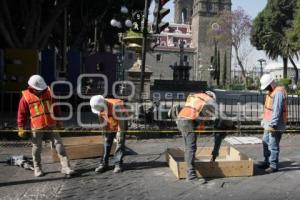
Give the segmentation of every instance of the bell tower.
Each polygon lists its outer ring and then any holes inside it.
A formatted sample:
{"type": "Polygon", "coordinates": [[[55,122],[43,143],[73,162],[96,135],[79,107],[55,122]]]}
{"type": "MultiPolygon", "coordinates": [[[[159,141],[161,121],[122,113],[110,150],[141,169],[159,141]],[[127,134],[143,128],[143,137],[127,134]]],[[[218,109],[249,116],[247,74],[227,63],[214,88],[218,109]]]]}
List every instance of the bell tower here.
{"type": "MultiPolygon", "coordinates": [[[[214,50],[214,45],[209,36],[208,31],[211,27],[214,22],[215,18],[223,11],[231,11],[231,0],[194,0],[193,8],[192,23],[192,41],[193,45],[196,49],[196,57],[194,65],[196,73],[196,79],[201,80],[209,81],[211,78],[209,69],[211,64],[211,56],[213,56],[214,50]]],[[[220,63],[221,71],[222,75],[223,71],[225,51],[227,56],[227,68],[226,72],[228,77],[230,77],[231,59],[231,45],[222,44],[222,42],[218,40],[218,47],[220,51],[220,55],[221,65],[220,63]]]]}
{"type": "Polygon", "coordinates": [[[174,0],[175,11],[174,18],[174,22],[178,24],[191,24],[193,12],[193,1],[195,0],[174,0]]]}

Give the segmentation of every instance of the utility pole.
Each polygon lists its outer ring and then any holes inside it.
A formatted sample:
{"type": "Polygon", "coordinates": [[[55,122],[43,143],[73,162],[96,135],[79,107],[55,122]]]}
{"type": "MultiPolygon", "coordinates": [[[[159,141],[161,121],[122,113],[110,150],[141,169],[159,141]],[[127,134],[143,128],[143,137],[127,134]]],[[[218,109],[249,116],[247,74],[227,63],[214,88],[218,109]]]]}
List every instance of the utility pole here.
{"type": "Polygon", "coordinates": [[[259,59],[258,61],[260,64],[260,75],[262,78],[263,72],[262,63],[267,61],[264,59],[259,59]]]}
{"type": "Polygon", "coordinates": [[[149,0],[145,0],[144,17],[143,28],[142,33],[143,31],[143,37],[142,54],[142,63],[141,68],[140,81],[141,79],[140,85],[140,89],[139,100],[141,103],[142,99],[142,95],[144,90],[144,81],[145,77],[144,76],[145,72],[146,56],[147,41],[148,29],[148,15],[149,13],[148,8],[149,0]]]}

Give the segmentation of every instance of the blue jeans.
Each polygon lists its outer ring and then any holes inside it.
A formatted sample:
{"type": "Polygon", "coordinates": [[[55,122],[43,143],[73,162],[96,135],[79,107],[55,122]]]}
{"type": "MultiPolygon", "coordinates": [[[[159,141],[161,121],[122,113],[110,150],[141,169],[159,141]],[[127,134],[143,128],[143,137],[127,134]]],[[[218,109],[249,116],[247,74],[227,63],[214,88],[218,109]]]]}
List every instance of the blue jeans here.
{"type": "Polygon", "coordinates": [[[264,131],[263,140],[263,150],[265,161],[266,164],[271,165],[269,166],[275,169],[278,169],[279,158],[280,146],[280,141],[282,136],[282,132],[278,131],[272,132],[272,133],[266,130],[264,131]]]}
{"type": "Polygon", "coordinates": [[[121,165],[123,164],[123,160],[125,149],[125,131],[128,130],[128,121],[124,120],[119,120],[119,125],[121,129],[119,132],[109,132],[104,134],[104,138],[103,153],[104,151],[103,156],[101,162],[102,164],[107,165],[108,165],[111,148],[113,144],[114,138],[116,138],[116,147],[113,160],[115,165],[121,165]]]}

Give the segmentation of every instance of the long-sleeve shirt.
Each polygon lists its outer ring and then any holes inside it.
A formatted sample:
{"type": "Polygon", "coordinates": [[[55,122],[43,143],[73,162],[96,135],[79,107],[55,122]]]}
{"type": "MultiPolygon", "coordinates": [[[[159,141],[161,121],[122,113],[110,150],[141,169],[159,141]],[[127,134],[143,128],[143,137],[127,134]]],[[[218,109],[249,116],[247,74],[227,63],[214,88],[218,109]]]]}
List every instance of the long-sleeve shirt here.
{"type": "Polygon", "coordinates": [[[267,121],[265,120],[263,121],[263,125],[264,129],[268,129],[269,127],[274,128],[278,130],[285,130],[286,126],[285,122],[284,121],[284,115],[283,111],[284,107],[285,95],[284,96],[283,92],[276,92],[273,98],[272,113],[272,117],[271,121],[267,121]]]}
{"type": "MultiPolygon", "coordinates": [[[[17,116],[17,123],[18,127],[25,127],[26,123],[30,120],[30,113],[29,106],[24,97],[25,96],[22,96],[19,102],[19,104],[17,116]]],[[[61,114],[60,110],[58,106],[56,106],[53,108],[54,116],[58,117],[62,115],[61,114]]],[[[54,100],[53,102],[55,102],[54,100]]]]}

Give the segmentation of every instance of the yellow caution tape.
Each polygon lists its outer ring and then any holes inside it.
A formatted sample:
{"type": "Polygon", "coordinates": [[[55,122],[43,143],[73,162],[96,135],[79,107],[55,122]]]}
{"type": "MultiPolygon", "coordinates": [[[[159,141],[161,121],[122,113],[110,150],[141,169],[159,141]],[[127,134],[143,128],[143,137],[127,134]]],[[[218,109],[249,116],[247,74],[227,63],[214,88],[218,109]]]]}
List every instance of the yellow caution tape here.
{"type": "MultiPolygon", "coordinates": [[[[60,130],[52,129],[48,130],[42,129],[44,130],[23,130],[28,133],[35,132],[45,132],[50,133],[48,132],[57,133],[102,133],[100,134],[107,133],[111,133],[111,131],[101,130],[60,130]]],[[[192,132],[197,133],[199,134],[202,133],[262,133],[265,131],[261,129],[245,130],[239,130],[233,129],[235,130],[196,130],[192,132]]],[[[143,129],[139,130],[133,130],[121,131],[128,134],[132,134],[155,133],[178,133],[181,131],[175,130],[148,130],[143,129]]],[[[18,133],[18,129],[13,129],[7,130],[4,129],[0,130],[0,133],[18,133]]],[[[276,131],[281,131],[287,133],[300,133],[300,128],[299,130],[295,129],[289,129],[287,130],[278,130],[276,131]]]]}

